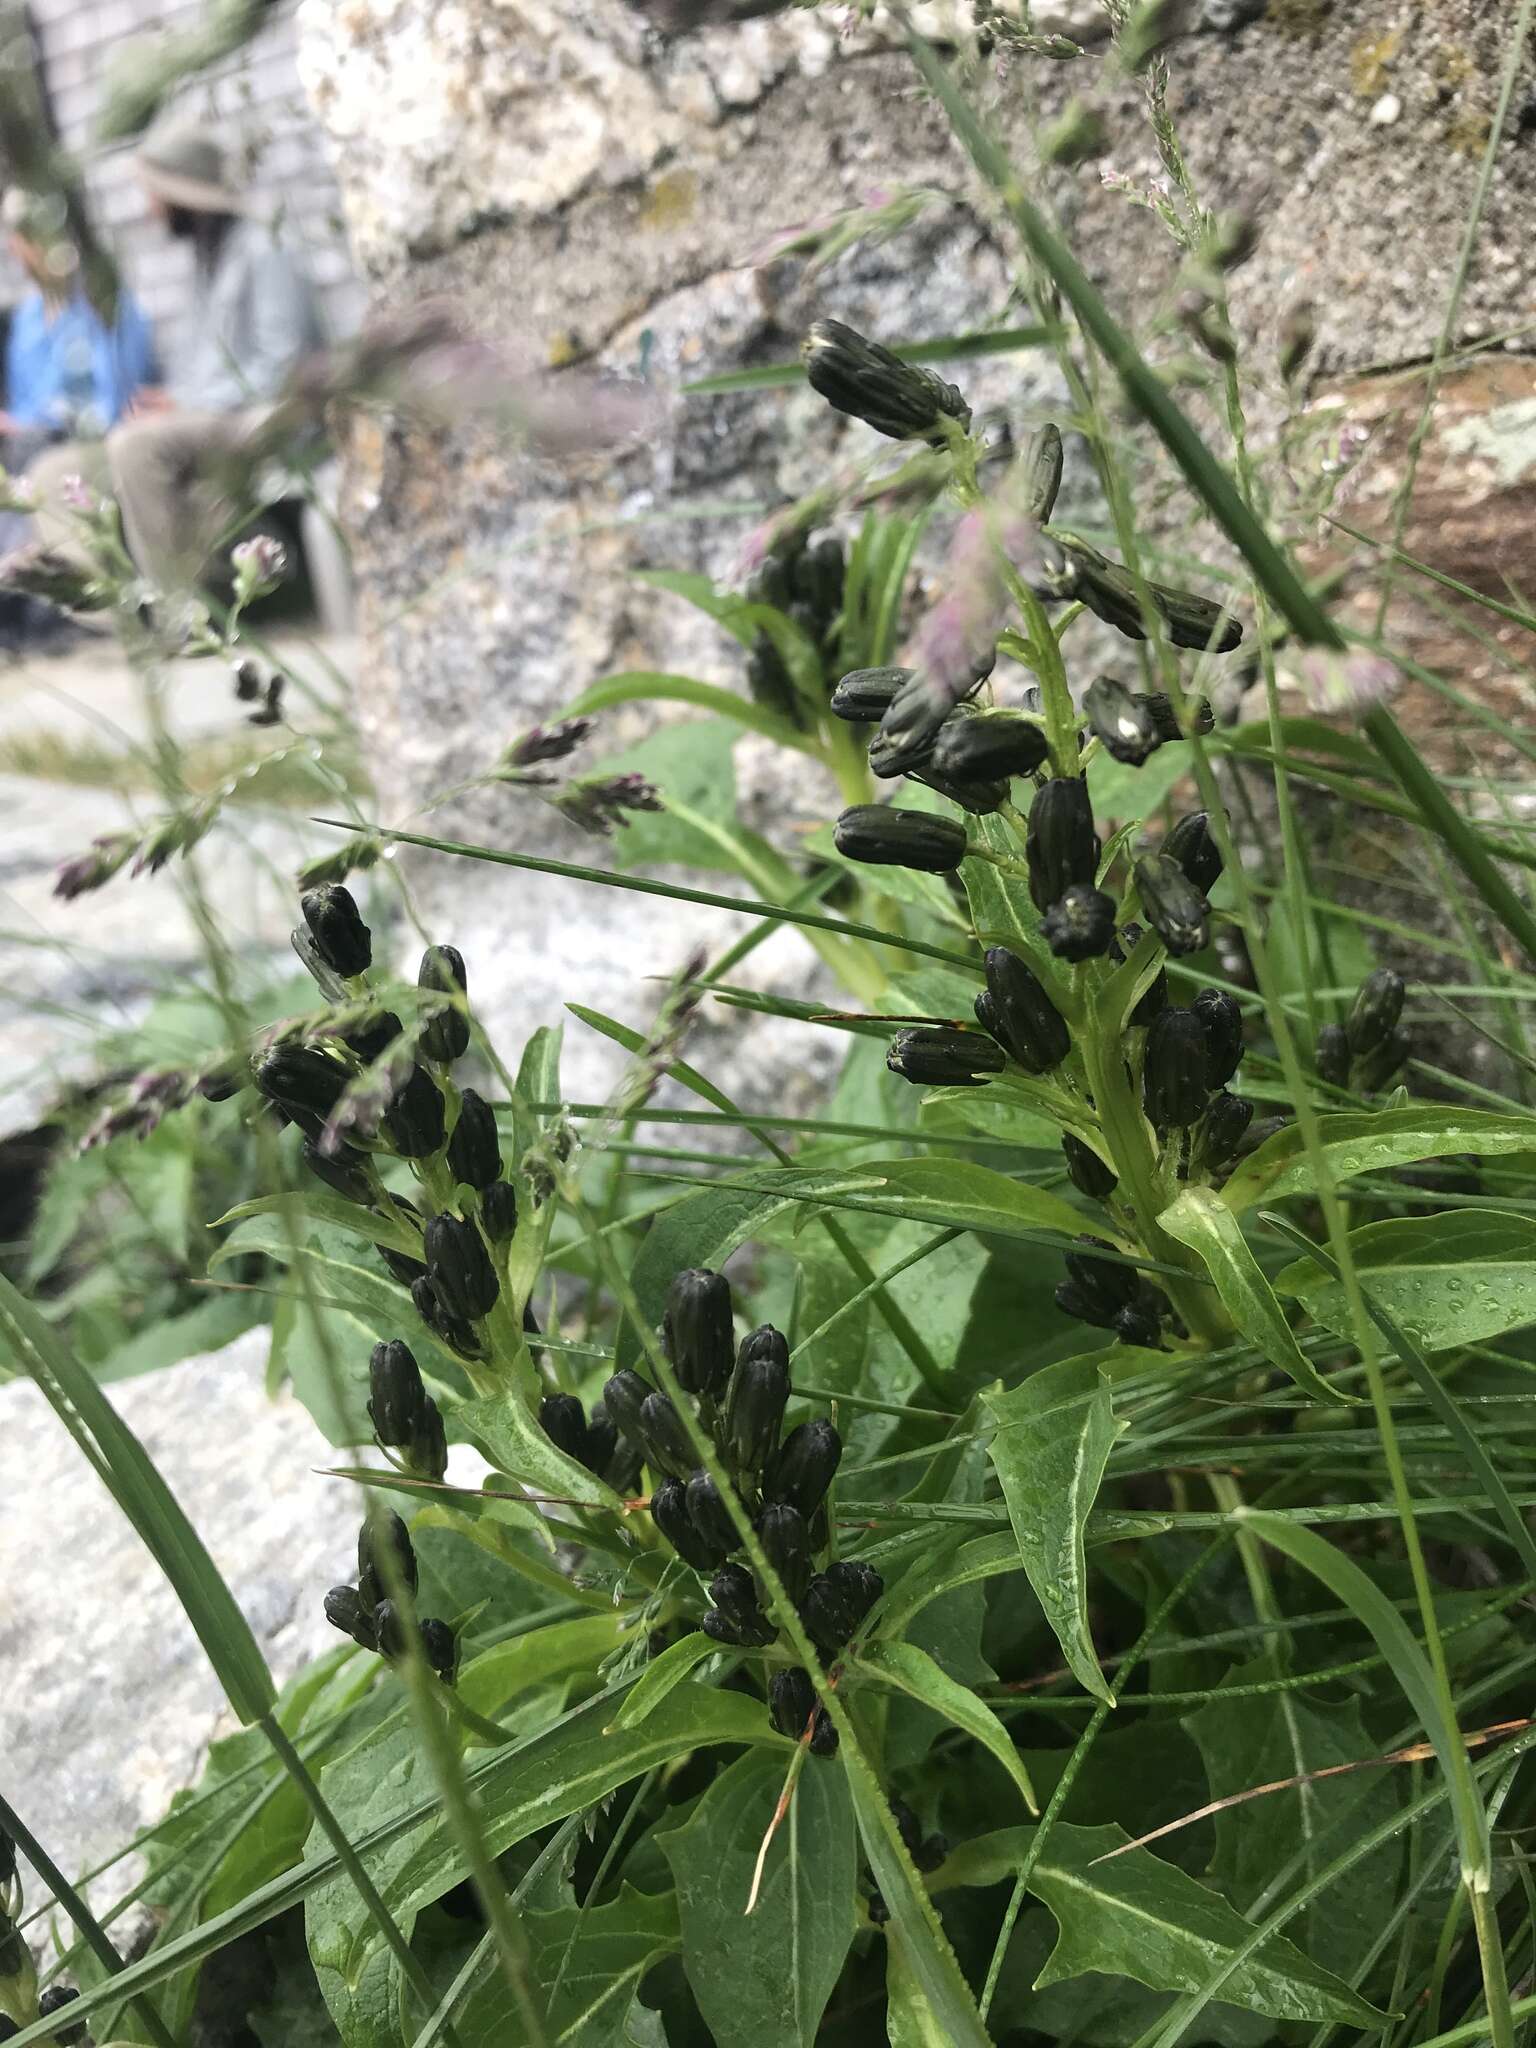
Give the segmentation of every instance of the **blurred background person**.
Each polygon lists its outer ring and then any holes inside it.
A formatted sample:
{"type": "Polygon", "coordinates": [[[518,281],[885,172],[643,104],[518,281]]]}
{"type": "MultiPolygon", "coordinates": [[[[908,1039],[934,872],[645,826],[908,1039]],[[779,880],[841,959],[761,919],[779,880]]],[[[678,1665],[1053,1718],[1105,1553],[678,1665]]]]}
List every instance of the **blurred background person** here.
{"type": "Polygon", "coordinates": [[[50,440],[99,440],[128,413],[137,396],[153,385],[156,375],[150,327],[137,302],[126,289],[119,293],[115,319],[109,328],[81,288],[78,253],[62,234],[62,208],[56,200],[17,188],[6,194],[2,210],[10,251],[33,286],[12,309],[5,348],[4,389],[0,418],[5,467],[15,473],[50,440]]]}
{"type": "Polygon", "coordinates": [[[270,222],[249,211],[247,197],[233,182],[222,142],[202,130],[182,129],[148,141],[136,157],[136,171],[166,232],[189,245],[195,261],[187,345],[169,365],[166,383],[137,390],[129,416],[106,435],[103,463],[74,443],[48,449],[34,468],[43,531],[54,544],[68,544],[54,516],[59,485],[72,473],[85,474],[113,493],[121,509],[125,538],[141,572],[165,589],[195,584],[236,509],[228,482],[243,445],[264,420],[290,371],[322,341],[316,303],[308,280],[270,222]]]}

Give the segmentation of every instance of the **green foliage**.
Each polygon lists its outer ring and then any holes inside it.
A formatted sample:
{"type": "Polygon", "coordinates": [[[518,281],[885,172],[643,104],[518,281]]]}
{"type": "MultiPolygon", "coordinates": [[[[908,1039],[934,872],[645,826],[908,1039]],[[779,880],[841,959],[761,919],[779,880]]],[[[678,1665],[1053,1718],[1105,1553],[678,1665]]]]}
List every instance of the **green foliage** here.
{"type": "MultiPolygon", "coordinates": [[[[576,777],[550,770],[586,735],[565,724],[514,741],[486,776],[606,837],[602,866],[347,823],[352,850],[400,843],[651,897],[661,964],[672,899],[737,914],[743,936],[663,989],[643,1024],[568,1005],[626,1064],[606,1103],[565,1105],[554,1031],[505,1064],[474,1013],[479,963],[436,950],[418,978],[342,973],[310,930],[296,942],[316,981],[226,1103],[185,1090],[148,1138],[126,1135],[55,1170],[0,1330],[163,1567],[244,1723],[147,1843],[155,1939],[119,1973],[95,1944],[68,1957],[97,2035],[187,2030],[212,1957],[237,1938],[282,1956],[282,1982],[246,2016],[258,2040],[363,2048],[669,2048],[1079,2041],[1106,2048],[1484,2038],[1511,2048],[1533,1943],[1523,1610],[1532,1593],[1529,1391],[1536,1312],[1528,912],[1468,791],[1414,761],[1258,484],[1233,368],[1220,447],[1203,441],[1148,338],[1124,330],[936,51],[912,44],[923,79],[1018,235],[1036,326],[899,352],[822,320],[808,350],[814,388],[904,447],[891,470],[861,461],[772,513],[735,584],[661,568],[645,581],[720,628],[718,677],[634,669],[590,684],[570,719],[659,702],[659,727],[576,777]],[[234,1598],[97,1384],[245,1325],[246,1283],[273,1292],[271,1374],[300,1398],[376,1520],[331,1616],[351,1639],[277,1696],[234,1598]],[[1063,435],[1037,422],[1010,442],[922,362],[1001,350],[1050,340],[1113,527],[1089,540],[1057,520],[1063,435]],[[687,1033],[706,997],[839,1037],[839,1078],[819,1114],[788,1113],[755,1084],[728,1095],[687,1033]],[[1266,685],[1284,632],[1328,655],[1363,737],[1312,716],[1217,727],[1218,679],[1243,633],[1266,685]],[[1439,1044],[1374,945],[1413,950],[1425,872],[1448,905],[1455,1006],[1504,1064],[1439,1044]],[[1293,784],[1351,800],[1407,909],[1332,890],[1355,846],[1304,847],[1293,784]],[[743,822],[736,778],[745,739],[794,757],[806,817],[743,822]],[[1147,505],[1182,489],[1234,551],[1209,573],[1163,545],[1147,505]],[[798,929],[824,978],[803,997],[763,994],[745,962],[764,936],[798,929]],[[1027,765],[994,781],[945,773],[1002,734],[1027,765]],[[1121,633],[1127,679],[1079,704],[1101,657],[1097,626],[1121,633]],[[1103,410],[1109,372],[1152,438],[1137,445],[1103,410]],[[472,1154],[451,1145],[467,1081],[484,1100],[472,1154]],[[409,1426],[380,1422],[378,1386],[403,1387],[409,1426]]],[[[1182,166],[1157,63],[1144,80],[1168,191],[1148,201],[1204,300],[1194,331],[1227,333],[1217,231],[1182,166]]],[[[188,1067],[250,1055],[259,1007],[206,1010],[188,1067]]],[[[806,232],[820,261],[917,217],[904,203],[806,232]]],[[[701,398],[787,381],[776,364],[704,378],[701,398]]]]}

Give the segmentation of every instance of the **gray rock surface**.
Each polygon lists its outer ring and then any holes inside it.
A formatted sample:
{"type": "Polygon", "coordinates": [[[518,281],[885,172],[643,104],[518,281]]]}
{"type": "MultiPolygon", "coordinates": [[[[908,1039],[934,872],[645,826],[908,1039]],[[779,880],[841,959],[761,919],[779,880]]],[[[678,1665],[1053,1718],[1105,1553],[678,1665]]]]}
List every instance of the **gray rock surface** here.
{"type": "MultiPolygon", "coordinates": [[[[167,1582],[35,1387],[21,1382],[0,1386],[0,1555],[6,1562],[0,1606],[0,1665],[6,1676],[2,1744],[7,1795],[66,1874],[79,1875],[122,1850],[135,1833],[162,1817],[173,1794],[195,1778],[210,1738],[234,1727],[213,1673],[167,1582]]],[[[325,1450],[307,1413],[288,1395],[270,1401],[264,1386],[266,1333],[258,1329],[218,1353],[111,1388],[109,1397],[166,1479],[240,1603],[280,1683],[334,1638],[320,1609],[324,1590],[347,1574],[358,1521],[353,1488],[318,1476],[325,1450]]],[[[124,1890],[136,1863],[108,1872],[93,1895],[100,1902],[124,1890]]]]}
{"type": "MultiPolygon", "coordinates": [[[[532,365],[586,363],[673,397],[669,421],[640,452],[556,471],[466,435],[409,435],[376,420],[353,436],[348,464],[366,647],[359,695],[385,821],[401,821],[608,670],[650,667],[740,685],[736,662],[715,630],[629,579],[642,564],[728,573],[753,518],[874,443],[801,390],[688,401],[674,396],[688,376],[790,358],[807,322],[829,312],[888,338],[914,339],[1026,316],[991,201],[877,21],[845,34],[833,10],[790,12],[665,39],[623,0],[592,0],[575,24],[556,6],[417,0],[306,1],[301,20],[305,81],[331,141],[355,243],[383,304],[442,293],[532,365]],[[796,261],[745,268],[776,232],[908,185],[948,194],[914,230],[809,277],[796,261]]],[[[1277,322],[1300,300],[1317,307],[1316,369],[1335,376],[1424,358],[1440,329],[1497,88],[1505,10],[1450,0],[1427,13],[1410,0],[1273,0],[1262,11],[1210,0],[1171,49],[1170,108],[1202,201],[1252,211],[1264,230],[1256,253],[1234,279],[1234,316],[1252,346],[1250,408],[1261,451],[1289,403],[1270,367],[1277,322]],[[1371,116],[1389,92],[1400,110],[1390,127],[1371,116]]],[[[567,992],[636,1019],[650,1003],[640,977],[672,969],[700,935],[717,944],[733,920],[431,857],[408,862],[427,922],[471,956],[482,1006],[510,1038],[556,1015],[567,992]]],[[[1087,267],[1160,359],[1176,354],[1177,254],[1151,211],[1133,202],[1165,175],[1136,83],[1106,57],[1102,11],[1085,4],[1052,21],[1092,46],[1084,59],[1055,65],[1014,56],[974,70],[977,97],[1027,167],[1031,119],[1080,94],[1108,124],[1109,156],[1074,172],[1028,173],[1061,214],[1087,267]]],[[[1525,220],[1536,185],[1536,138],[1521,121],[1500,148],[1457,338],[1513,327],[1526,317],[1536,268],[1525,220]]],[[[434,811],[435,830],[601,864],[603,851],[504,791],[434,811]]],[[[751,820],[784,847],[834,803],[797,765],[742,747],[736,763],[751,820]]],[[[774,1029],[743,1041],[737,1018],[729,1043],[697,1048],[699,1060],[745,1092],[800,1081],[809,1033],[774,1029]]],[[[1039,352],[960,366],[966,390],[1029,416],[1056,401],[1056,367],[1039,352]]],[[[1190,554],[1221,552],[1161,462],[1139,476],[1143,516],[1186,533],[1190,554]]],[[[805,951],[787,940],[749,963],[758,981],[797,986],[805,951]]],[[[610,1062],[576,1046],[567,1080],[581,1094],[602,1085],[610,1062]]],[[[625,744],[645,721],[627,713],[610,719],[604,744],[625,744]]]]}

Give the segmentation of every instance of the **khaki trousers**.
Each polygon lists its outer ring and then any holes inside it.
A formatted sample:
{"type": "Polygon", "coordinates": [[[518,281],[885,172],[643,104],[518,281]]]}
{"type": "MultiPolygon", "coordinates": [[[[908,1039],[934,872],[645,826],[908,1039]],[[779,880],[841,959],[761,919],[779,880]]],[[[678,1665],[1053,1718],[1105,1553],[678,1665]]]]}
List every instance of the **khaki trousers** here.
{"type": "Polygon", "coordinates": [[[73,473],[117,498],[128,548],[143,575],[162,589],[186,589],[197,583],[236,508],[221,477],[228,459],[237,452],[253,421],[250,413],[222,414],[174,411],[125,421],[98,443],[65,443],[46,450],[27,472],[36,492],[39,537],[64,553],[79,557],[78,533],[70,510],[61,503],[60,486],[73,473]]]}

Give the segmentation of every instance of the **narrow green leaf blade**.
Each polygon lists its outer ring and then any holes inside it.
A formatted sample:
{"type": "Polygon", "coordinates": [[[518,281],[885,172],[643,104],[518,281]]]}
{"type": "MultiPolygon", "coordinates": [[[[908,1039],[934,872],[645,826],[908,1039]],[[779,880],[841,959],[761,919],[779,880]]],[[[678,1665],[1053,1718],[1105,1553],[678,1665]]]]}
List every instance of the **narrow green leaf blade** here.
{"type": "Polygon", "coordinates": [[[919,1701],[986,1748],[1013,1780],[1030,1812],[1038,1812],[1038,1804],[1025,1766],[1007,1731],[984,1700],[949,1676],[935,1659],[915,1644],[886,1639],[865,1643],[853,1665],[856,1672],[919,1701]]]}
{"type": "MultiPolygon", "coordinates": [[[[1323,1156],[1334,1181],[1461,1153],[1490,1157],[1536,1149],[1536,1118],[1517,1112],[1479,1110],[1429,1103],[1414,1103],[1398,1109],[1325,1115],[1316,1120],[1323,1156]]],[[[1220,1198],[1237,1215],[1259,1200],[1315,1191],[1315,1173],[1300,1127],[1290,1124],[1258,1147],[1227,1180],[1220,1198]]]]}
{"type": "Polygon", "coordinates": [[[1075,1676],[1092,1695],[1113,1705],[1115,1699],[1100,1670],[1089,1624],[1084,1531],[1118,1430],[1102,1355],[1095,1354],[1050,1365],[1007,1392],[984,1392],[982,1400],[997,1429],[988,1451],[1002,1487],[1022,1566],[1075,1676]]]}
{"type": "Polygon", "coordinates": [[[1299,1386],[1320,1400],[1340,1404],[1349,1398],[1327,1382],[1301,1351],[1271,1287],[1245,1241],[1235,1215],[1214,1192],[1191,1187],[1163,1212],[1159,1220],[1162,1228],[1197,1254],[1209,1273],[1223,1303],[1240,1331],[1275,1365],[1290,1375],[1299,1386]]]}
{"type": "Polygon", "coordinates": [[[175,1592],[235,1712],[248,1726],[266,1714],[276,1699],[274,1684],[254,1635],[198,1535],[145,1451],[90,1375],[14,1286],[0,1275],[0,1338],[88,1455],[175,1592]]]}

